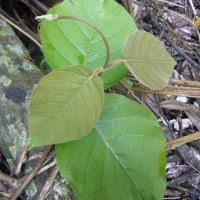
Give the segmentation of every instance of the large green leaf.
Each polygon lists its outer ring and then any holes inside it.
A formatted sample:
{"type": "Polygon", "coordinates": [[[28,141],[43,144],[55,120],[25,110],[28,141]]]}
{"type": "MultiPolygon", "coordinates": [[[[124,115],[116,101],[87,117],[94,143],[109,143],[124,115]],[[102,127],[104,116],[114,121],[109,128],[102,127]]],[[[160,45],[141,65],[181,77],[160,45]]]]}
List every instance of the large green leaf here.
{"type": "Polygon", "coordinates": [[[105,97],[105,104],[99,120],[90,134],[83,138],[77,141],[73,141],[63,144],[56,145],[57,162],[62,176],[71,184],[78,199],[79,200],[92,200],[90,199],[101,200],[103,199],[108,200],[161,200],[165,190],[166,182],[165,178],[166,154],[166,142],[162,131],[156,119],[148,109],[139,104],[119,95],[113,94],[107,94],[105,97]]]}
{"type": "MultiPolygon", "coordinates": [[[[44,20],[41,24],[40,32],[44,55],[47,61],[53,69],[55,69],[73,64],[82,64],[87,66],[94,70],[100,67],[104,64],[106,57],[106,50],[102,40],[98,33],[86,25],[76,21],[67,20],[49,21],[44,20]]],[[[111,52],[111,61],[117,59],[121,58],[122,45],[130,33],[137,30],[136,26],[131,17],[120,5],[113,0],[83,0],[73,1],[65,0],[64,2],[50,9],[48,13],[53,14],[66,15],[78,17],[90,22],[99,27],[106,37],[110,46],[111,52]]],[[[123,65],[119,65],[110,69],[101,76],[104,82],[104,86],[107,88],[113,85],[123,78],[128,72],[127,68],[123,65]]]]}
{"type": "Polygon", "coordinates": [[[160,41],[156,37],[149,33],[144,31],[136,31],[129,36],[124,46],[123,52],[123,56],[124,62],[130,71],[141,83],[150,88],[157,90],[162,89],[167,86],[170,76],[174,67],[176,63],[170,55],[165,49],[162,45],[160,41]]]}
{"type": "Polygon", "coordinates": [[[94,76],[92,70],[84,66],[79,65],[75,66],[64,67],[54,71],[43,78],[41,80],[32,95],[29,111],[29,124],[30,144],[30,148],[38,146],[61,143],[81,138],[90,132],[94,126],[100,115],[103,106],[104,98],[104,92],[103,83],[99,76],[94,76]]]}

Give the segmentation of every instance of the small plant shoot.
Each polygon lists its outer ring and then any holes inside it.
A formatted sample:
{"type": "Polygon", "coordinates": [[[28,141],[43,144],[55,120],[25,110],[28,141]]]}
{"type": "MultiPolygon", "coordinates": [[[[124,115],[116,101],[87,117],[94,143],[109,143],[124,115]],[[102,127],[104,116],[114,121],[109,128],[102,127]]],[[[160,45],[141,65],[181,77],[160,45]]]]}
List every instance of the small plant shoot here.
{"type": "Polygon", "coordinates": [[[32,95],[29,111],[29,117],[30,149],[39,146],[56,144],[56,156],[58,167],[62,176],[70,183],[78,200],[90,200],[94,199],[119,200],[125,199],[142,200],[161,200],[164,194],[166,185],[165,175],[166,159],[166,148],[167,144],[162,130],[159,125],[155,116],[145,107],[123,96],[115,94],[104,94],[104,90],[116,84],[130,71],[139,82],[152,89],[157,90],[167,86],[172,70],[176,63],[164,48],[156,37],[144,31],[139,31],[129,15],[123,8],[113,0],[82,0],[73,2],[66,0],[49,10],[48,14],[37,18],[42,20],[40,32],[44,55],[53,71],[42,78],[32,95]]]}
{"type": "Polygon", "coordinates": [[[99,76],[95,75],[92,70],[84,66],[78,65],[60,68],[42,78],[36,89],[33,91],[29,112],[30,147],[41,146],[45,145],[61,143],[81,138],[90,132],[99,118],[102,108],[104,100],[104,92],[103,83],[99,76]]]}
{"type": "MultiPolygon", "coordinates": [[[[43,20],[41,24],[40,35],[41,33],[41,40],[45,57],[52,69],[56,69],[65,66],[77,64],[85,65],[89,67],[93,70],[100,68],[104,63],[106,59],[106,48],[100,35],[92,28],[80,22],[69,20],[61,20],[47,21],[43,20]]],[[[125,11],[123,7],[118,4],[113,0],[80,0],[72,2],[67,0],[60,4],[51,8],[48,12],[48,14],[68,15],[80,18],[93,24],[101,30],[109,44],[110,48],[110,61],[112,61],[121,58],[122,54],[121,54],[124,42],[131,33],[138,30],[130,15],[125,11]]],[[[119,82],[128,72],[128,70],[123,63],[108,69],[101,77],[104,83],[104,87],[108,88],[119,82]]]]}

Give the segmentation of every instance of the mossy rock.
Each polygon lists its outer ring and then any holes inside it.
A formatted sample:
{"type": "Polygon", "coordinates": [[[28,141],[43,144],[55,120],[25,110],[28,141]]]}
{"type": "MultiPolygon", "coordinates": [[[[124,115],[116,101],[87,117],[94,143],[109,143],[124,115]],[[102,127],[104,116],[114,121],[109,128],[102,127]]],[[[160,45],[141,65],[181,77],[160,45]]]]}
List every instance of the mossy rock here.
{"type": "MultiPolygon", "coordinates": [[[[0,94],[0,147],[12,170],[15,165],[22,151],[28,134],[28,108],[32,91],[44,74],[29,60],[31,60],[27,51],[20,40],[15,34],[12,28],[4,21],[0,19],[0,94]]],[[[36,199],[49,175],[50,171],[47,170],[33,180],[25,190],[24,195],[27,200],[32,200],[36,199]]],[[[59,175],[47,197],[48,200],[63,199],[70,199],[68,193],[69,190],[64,180],[59,175]]],[[[23,172],[29,171],[34,167],[38,160],[35,160],[24,165],[23,172]]],[[[44,148],[37,148],[29,153],[31,155],[40,153],[44,148]]]]}

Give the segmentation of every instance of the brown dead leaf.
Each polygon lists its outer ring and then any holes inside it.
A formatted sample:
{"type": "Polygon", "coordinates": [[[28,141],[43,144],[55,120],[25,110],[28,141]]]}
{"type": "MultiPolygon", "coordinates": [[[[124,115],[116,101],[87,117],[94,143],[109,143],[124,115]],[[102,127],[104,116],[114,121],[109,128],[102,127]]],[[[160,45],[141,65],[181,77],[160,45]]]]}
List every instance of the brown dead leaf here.
{"type": "Polygon", "coordinates": [[[198,18],[195,22],[194,24],[196,27],[200,27],[200,18],[198,18]]]}
{"type": "Polygon", "coordinates": [[[177,110],[184,111],[192,123],[196,126],[199,131],[200,129],[200,108],[196,107],[198,106],[190,105],[174,100],[168,100],[160,103],[161,107],[171,109],[177,110]]]}
{"type": "Polygon", "coordinates": [[[154,113],[157,117],[160,117],[161,116],[160,111],[158,107],[158,105],[154,94],[143,94],[142,97],[143,102],[145,102],[145,103],[154,113]]]}

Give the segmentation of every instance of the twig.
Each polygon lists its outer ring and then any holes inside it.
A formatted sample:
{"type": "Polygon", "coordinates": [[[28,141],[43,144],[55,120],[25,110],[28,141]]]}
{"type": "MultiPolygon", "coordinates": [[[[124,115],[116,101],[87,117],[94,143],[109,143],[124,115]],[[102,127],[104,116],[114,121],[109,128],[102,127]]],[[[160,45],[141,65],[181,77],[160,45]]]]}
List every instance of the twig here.
{"type": "Polygon", "coordinates": [[[193,11],[195,19],[196,18],[197,19],[198,18],[197,13],[196,11],[193,3],[192,0],[189,0],[189,2],[193,11]]]}
{"type": "Polygon", "coordinates": [[[0,180],[10,187],[11,186],[16,189],[17,188],[19,184],[19,180],[4,173],[0,171],[0,180]]]}
{"type": "Polygon", "coordinates": [[[178,53],[182,56],[192,65],[198,69],[200,69],[200,64],[199,64],[192,59],[178,47],[169,37],[166,33],[165,31],[163,34],[166,39],[174,48],[178,53]]]}
{"type": "Polygon", "coordinates": [[[167,86],[166,88],[159,90],[152,90],[140,84],[137,85],[139,86],[133,87],[130,89],[134,92],[146,93],[157,94],[167,95],[180,96],[190,97],[193,98],[200,98],[200,88],[196,87],[185,87],[167,86]]]}
{"type": "Polygon", "coordinates": [[[134,17],[134,13],[133,9],[132,0],[127,0],[128,10],[130,14],[132,17],[133,19],[134,17]]]}
{"type": "Polygon", "coordinates": [[[131,89],[124,81],[120,81],[120,82],[128,91],[131,95],[133,95],[134,98],[140,103],[144,106],[147,107],[139,98],[135,95],[131,89]]]}
{"type": "Polygon", "coordinates": [[[17,165],[14,170],[12,174],[13,175],[17,177],[18,177],[21,171],[22,166],[26,161],[27,158],[26,157],[28,150],[29,144],[28,140],[26,140],[26,144],[25,145],[22,153],[17,164],[17,165]]]}
{"type": "Polygon", "coordinates": [[[172,13],[184,19],[192,25],[196,32],[198,37],[198,41],[200,42],[200,34],[198,30],[194,24],[191,20],[187,18],[182,15],[181,15],[176,12],[170,10],[166,8],[162,8],[165,10],[167,10],[167,11],[172,13]]]}
{"type": "Polygon", "coordinates": [[[169,180],[168,179],[167,186],[168,187],[173,188],[177,185],[179,185],[183,183],[189,182],[193,182],[193,181],[196,177],[196,176],[193,172],[189,171],[189,172],[182,175],[181,175],[175,179],[169,180]]]}
{"type": "Polygon", "coordinates": [[[36,0],[32,0],[32,1],[43,13],[47,13],[48,9],[48,7],[40,1],[36,0]]]}
{"type": "Polygon", "coordinates": [[[24,31],[36,40],[39,41],[39,36],[35,33],[27,26],[26,25],[17,12],[13,6],[12,8],[11,8],[16,18],[23,29],[24,31]]]}
{"type": "Polygon", "coordinates": [[[200,86],[200,82],[194,81],[182,80],[174,79],[170,79],[169,83],[170,81],[170,84],[172,84],[180,86],[195,87],[199,88],[200,86]]]}
{"type": "Polygon", "coordinates": [[[178,124],[178,136],[181,137],[182,137],[183,127],[183,123],[181,118],[179,116],[177,120],[178,124]]]}
{"type": "Polygon", "coordinates": [[[40,43],[34,38],[30,35],[28,34],[18,26],[8,19],[1,14],[0,13],[0,18],[1,18],[7,22],[9,24],[15,28],[22,33],[31,40],[41,49],[42,49],[42,47],[40,43]]]}
{"type": "Polygon", "coordinates": [[[179,186],[175,186],[174,189],[176,189],[182,192],[187,193],[189,192],[189,189],[179,186]]]}
{"type": "Polygon", "coordinates": [[[162,2],[167,4],[171,4],[171,5],[183,8],[185,8],[185,7],[172,2],[167,1],[163,0],[159,0],[157,1],[162,2]]]}
{"type": "Polygon", "coordinates": [[[168,143],[168,150],[173,149],[188,142],[194,141],[195,140],[200,139],[200,132],[198,132],[191,134],[174,140],[173,140],[169,142],[168,143]]]}
{"type": "Polygon", "coordinates": [[[169,130],[168,135],[167,133],[166,138],[169,142],[170,141],[174,138],[173,136],[173,132],[171,127],[167,118],[164,114],[162,109],[160,105],[160,100],[158,95],[154,95],[155,97],[156,102],[160,113],[165,122],[166,123],[169,130]]]}
{"type": "Polygon", "coordinates": [[[0,191],[0,197],[3,196],[9,198],[9,194],[5,192],[0,191]]]}
{"type": "MultiPolygon", "coordinates": [[[[170,32],[176,37],[177,41],[178,42],[180,46],[184,46],[187,49],[189,49],[189,51],[193,52],[193,53],[198,59],[199,60],[198,54],[192,50],[190,46],[189,47],[190,43],[188,46],[188,42],[187,42],[183,40],[178,36],[170,25],[165,19],[163,16],[163,15],[156,3],[157,2],[154,2],[154,6],[153,7],[159,15],[160,17],[163,21],[166,26],[167,31],[168,30],[172,30],[170,32]]],[[[156,24],[155,25],[160,23],[155,23],[153,20],[152,23],[156,24]]],[[[156,26],[157,28],[159,27],[157,26],[156,26]]],[[[183,54],[182,56],[184,57],[183,54]]],[[[187,21],[187,18],[186,19],[187,21]]]]}
{"type": "Polygon", "coordinates": [[[192,147],[190,147],[186,144],[184,144],[182,145],[177,147],[178,152],[184,160],[187,163],[194,169],[199,173],[200,173],[200,164],[199,159],[200,155],[199,151],[198,151],[192,147]]]}
{"type": "Polygon", "coordinates": [[[47,149],[46,149],[38,163],[32,171],[25,177],[23,182],[19,187],[15,193],[14,193],[10,199],[11,200],[17,200],[17,199],[23,191],[24,189],[37,173],[40,169],[43,164],[51,151],[53,146],[48,146],[47,149]]]}
{"type": "Polygon", "coordinates": [[[23,3],[28,7],[29,7],[29,9],[33,12],[35,16],[43,14],[39,11],[37,10],[39,9],[37,9],[31,4],[30,3],[31,0],[19,0],[23,3]]]}
{"type": "Polygon", "coordinates": [[[52,149],[52,150],[47,158],[44,163],[42,167],[54,157],[56,153],[55,154],[55,149],[52,149]]]}
{"type": "Polygon", "coordinates": [[[42,157],[42,152],[40,152],[38,153],[28,157],[27,162],[37,159],[42,157]]]}
{"type": "Polygon", "coordinates": [[[140,1],[140,3],[138,11],[135,17],[135,21],[137,22],[140,18],[141,20],[141,15],[143,8],[144,8],[147,1],[148,0],[142,0],[144,1],[140,1]]]}
{"type": "Polygon", "coordinates": [[[37,174],[38,175],[43,172],[52,167],[56,165],[56,161],[54,161],[52,162],[39,170],[37,174]]]}
{"type": "Polygon", "coordinates": [[[58,169],[56,165],[56,168],[55,166],[51,173],[44,186],[40,193],[39,198],[38,196],[37,200],[44,200],[46,198],[47,194],[53,183],[58,173],[58,169]]]}

